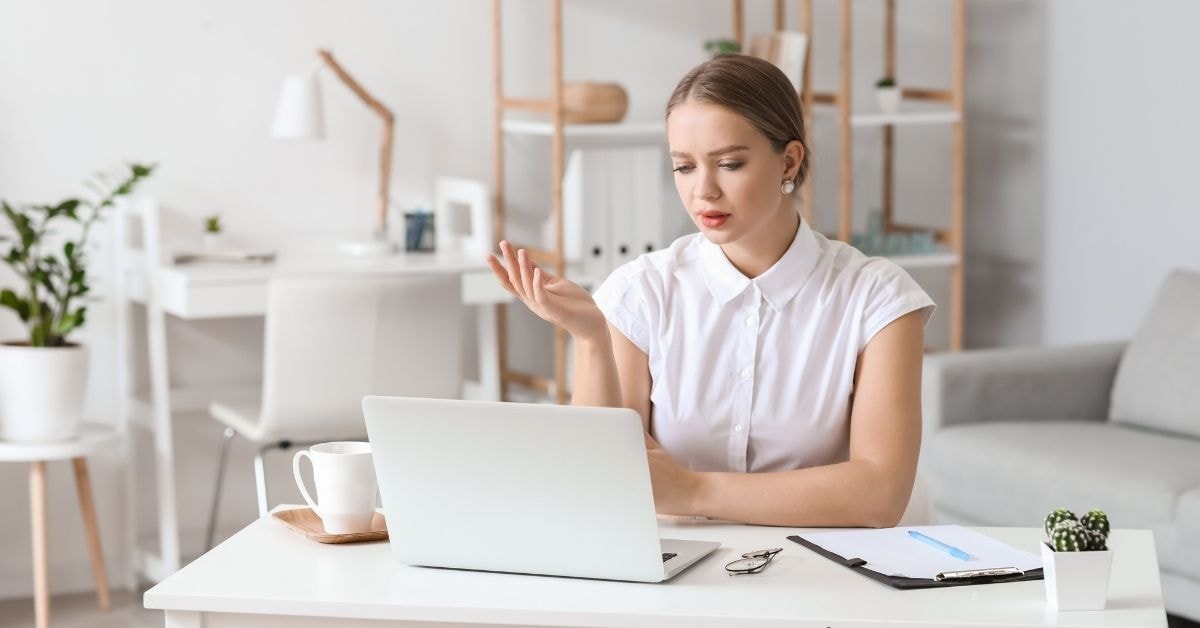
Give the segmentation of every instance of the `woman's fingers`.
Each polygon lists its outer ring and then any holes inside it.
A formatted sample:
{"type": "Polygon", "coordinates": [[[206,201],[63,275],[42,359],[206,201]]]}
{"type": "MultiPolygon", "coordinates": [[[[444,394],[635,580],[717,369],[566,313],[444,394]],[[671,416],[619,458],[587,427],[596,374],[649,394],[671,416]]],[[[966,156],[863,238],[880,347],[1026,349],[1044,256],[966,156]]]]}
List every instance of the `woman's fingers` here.
{"type": "Polygon", "coordinates": [[[535,266],[533,270],[532,285],[533,295],[535,300],[539,306],[546,310],[548,305],[548,296],[545,290],[545,278],[541,269],[535,266]]]}
{"type": "Polygon", "coordinates": [[[507,271],[499,260],[493,254],[488,254],[487,261],[495,277],[504,289],[515,296],[518,296],[509,278],[507,271]]]}
{"type": "Polygon", "coordinates": [[[532,298],[534,297],[533,288],[533,270],[529,261],[529,254],[525,249],[521,249],[518,253],[517,259],[519,267],[519,273],[525,294],[532,298]]]}
{"type": "Polygon", "coordinates": [[[506,271],[508,275],[509,280],[515,291],[517,296],[523,300],[527,298],[521,281],[517,264],[516,256],[510,244],[506,241],[501,241],[500,246],[504,259],[506,271]]]}

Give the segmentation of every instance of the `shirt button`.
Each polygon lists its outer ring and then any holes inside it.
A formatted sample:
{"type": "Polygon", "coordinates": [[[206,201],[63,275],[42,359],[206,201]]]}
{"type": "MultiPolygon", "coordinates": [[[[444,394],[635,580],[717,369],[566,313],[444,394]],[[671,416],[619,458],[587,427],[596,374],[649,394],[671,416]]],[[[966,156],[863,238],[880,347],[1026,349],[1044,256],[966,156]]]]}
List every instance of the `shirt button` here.
{"type": "Polygon", "coordinates": [[[737,432],[741,432],[743,428],[744,427],[740,424],[739,424],[735,426],[735,431],[737,432]]]}
{"type": "Polygon", "coordinates": [[[743,369],[740,373],[741,378],[746,379],[750,377],[751,373],[750,369],[746,368],[748,369],[743,369]]]}
{"type": "Polygon", "coordinates": [[[754,317],[747,317],[745,320],[745,325],[748,327],[752,327],[756,325],[756,321],[754,317]]]}

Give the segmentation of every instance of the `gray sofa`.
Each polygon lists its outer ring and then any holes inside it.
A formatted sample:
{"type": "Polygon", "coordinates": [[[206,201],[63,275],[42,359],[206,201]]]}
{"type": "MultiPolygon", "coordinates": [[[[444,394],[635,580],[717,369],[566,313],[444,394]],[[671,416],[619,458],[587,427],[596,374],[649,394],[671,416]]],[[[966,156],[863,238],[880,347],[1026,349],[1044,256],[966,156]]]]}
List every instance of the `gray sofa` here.
{"type": "Polygon", "coordinates": [[[1168,612],[1200,621],[1200,272],[1174,271],[1164,283],[1142,327],[1131,342],[1053,348],[980,350],[928,356],[923,377],[924,432],[920,470],[932,496],[936,520],[970,525],[1037,526],[1051,509],[1063,506],[1079,512],[1099,507],[1108,513],[1115,527],[1153,530],[1168,612]]]}

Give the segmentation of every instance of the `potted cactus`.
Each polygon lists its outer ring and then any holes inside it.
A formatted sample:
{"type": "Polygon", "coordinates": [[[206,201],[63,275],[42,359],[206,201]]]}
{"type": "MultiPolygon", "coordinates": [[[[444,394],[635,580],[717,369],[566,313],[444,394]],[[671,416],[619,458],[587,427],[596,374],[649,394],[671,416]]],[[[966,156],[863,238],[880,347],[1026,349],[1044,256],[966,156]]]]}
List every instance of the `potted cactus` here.
{"type": "Polygon", "coordinates": [[[875,91],[878,107],[884,113],[893,114],[899,111],[901,99],[901,91],[894,78],[890,76],[886,76],[879,79],[875,85],[875,91]]]}
{"type": "Polygon", "coordinates": [[[1048,537],[1041,548],[1045,584],[1048,604],[1056,610],[1100,610],[1105,608],[1112,554],[1106,543],[1111,526],[1106,515],[1102,510],[1090,510],[1081,518],[1068,509],[1060,508],[1048,514],[1043,523],[1048,537]]]}

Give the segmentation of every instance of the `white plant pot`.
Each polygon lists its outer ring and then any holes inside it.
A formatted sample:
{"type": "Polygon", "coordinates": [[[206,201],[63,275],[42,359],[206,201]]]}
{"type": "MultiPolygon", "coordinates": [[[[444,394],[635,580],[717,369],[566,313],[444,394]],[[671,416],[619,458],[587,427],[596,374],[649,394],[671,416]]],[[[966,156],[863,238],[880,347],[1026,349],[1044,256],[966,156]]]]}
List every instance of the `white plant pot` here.
{"type": "Polygon", "coordinates": [[[34,347],[0,343],[0,440],[15,442],[47,442],[69,440],[77,435],[81,420],[87,380],[88,355],[85,347],[79,345],[64,347],[34,347]]]}
{"type": "Polygon", "coordinates": [[[899,86],[891,87],[877,87],[875,90],[878,107],[883,113],[890,114],[894,114],[898,112],[900,108],[901,98],[901,91],[899,86]]]}
{"type": "Polygon", "coordinates": [[[202,236],[202,247],[205,252],[215,252],[226,248],[224,234],[218,233],[204,232],[202,236]]]}
{"type": "Polygon", "coordinates": [[[1057,611],[1090,610],[1103,610],[1106,604],[1112,556],[1112,550],[1063,552],[1054,551],[1047,543],[1043,542],[1041,546],[1044,579],[1048,606],[1057,611]]]}

